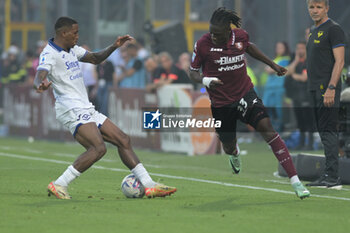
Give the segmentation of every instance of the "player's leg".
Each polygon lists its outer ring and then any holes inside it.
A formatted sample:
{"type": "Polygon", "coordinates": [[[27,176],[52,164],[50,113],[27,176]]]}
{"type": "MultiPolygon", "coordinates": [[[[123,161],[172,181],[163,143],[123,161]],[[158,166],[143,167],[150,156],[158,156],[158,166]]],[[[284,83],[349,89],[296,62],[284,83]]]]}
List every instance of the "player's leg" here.
{"type": "Polygon", "coordinates": [[[102,157],[106,153],[106,148],[104,142],[100,133],[93,119],[91,114],[91,110],[87,109],[75,109],[67,112],[58,117],[58,120],[66,126],[71,132],[77,141],[86,148],[86,151],[79,156],[72,165],[69,166],[58,179],[50,183],[48,187],[49,194],[52,194],[61,199],[69,199],[71,198],[67,190],[68,185],[75,179],[80,176],[80,174],[86,170],[102,157]]]}
{"type": "Polygon", "coordinates": [[[240,155],[240,150],[236,139],[234,139],[230,142],[222,142],[224,152],[228,155],[229,155],[229,162],[232,169],[235,174],[238,174],[241,170],[242,163],[240,155]]]}
{"type": "Polygon", "coordinates": [[[48,189],[50,193],[61,199],[71,199],[67,189],[68,185],[101,158],[106,152],[106,148],[104,142],[100,133],[95,123],[94,122],[90,122],[79,127],[75,136],[75,139],[82,145],[86,148],[86,151],[79,156],[74,162],[73,164],[69,166],[63,174],[56,180],[50,183],[48,189]]]}
{"type": "Polygon", "coordinates": [[[224,152],[229,156],[229,163],[234,173],[238,174],[241,170],[241,162],[239,146],[238,146],[236,138],[236,112],[235,110],[237,106],[235,105],[230,105],[218,108],[212,107],[212,112],[213,118],[222,122],[221,128],[216,128],[216,132],[222,144],[224,152]]]}
{"type": "Polygon", "coordinates": [[[81,173],[85,171],[104,156],[106,152],[106,147],[101,134],[95,122],[91,122],[80,126],[75,137],[76,140],[88,150],[83,153],[74,161],[73,166],[76,169],[81,173]]]}
{"type": "Polygon", "coordinates": [[[145,188],[146,196],[151,197],[165,196],[170,195],[176,191],[176,188],[168,186],[154,182],[147,171],[144,167],[135,153],[132,148],[131,143],[130,137],[127,135],[113,123],[107,118],[103,123],[100,129],[102,135],[104,140],[111,143],[117,147],[119,155],[124,164],[131,170],[134,175],[138,178],[145,188]]]}
{"type": "Polygon", "coordinates": [[[277,159],[286,172],[289,178],[293,188],[298,197],[302,199],[310,196],[310,192],[304,187],[300,181],[290,155],[289,151],[284,142],[280,137],[278,133],[274,130],[268,117],[262,119],[257,123],[256,130],[261,134],[264,139],[270,146],[277,159]]]}
{"type": "Polygon", "coordinates": [[[240,119],[244,122],[249,124],[255,128],[262,136],[266,142],[270,145],[271,149],[282,166],[287,173],[292,185],[294,190],[299,198],[303,198],[308,197],[310,193],[301,183],[299,179],[295,168],[288,150],[285,144],[277,132],[273,128],[265,107],[262,102],[260,98],[258,98],[254,90],[252,89],[244,96],[243,100],[247,103],[243,105],[247,107],[244,112],[245,114],[240,115],[240,119]]]}

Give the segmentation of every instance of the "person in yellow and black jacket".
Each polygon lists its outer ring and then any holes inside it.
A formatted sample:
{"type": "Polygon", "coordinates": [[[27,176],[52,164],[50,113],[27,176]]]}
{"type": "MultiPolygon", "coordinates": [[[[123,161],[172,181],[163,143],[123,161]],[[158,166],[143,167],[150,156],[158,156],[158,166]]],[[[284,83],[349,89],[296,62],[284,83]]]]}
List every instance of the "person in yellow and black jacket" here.
{"type": "Polygon", "coordinates": [[[4,84],[16,82],[22,82],[26,79],[27,72],[25,68],[21,66],[20,62],[18,61],[18,57],[19,51],[17,47],[13,45],[12,44],[7,51],[7,53],[2,65],[2,73],[1,78],[0,80],[2,84],[4,84]]]}

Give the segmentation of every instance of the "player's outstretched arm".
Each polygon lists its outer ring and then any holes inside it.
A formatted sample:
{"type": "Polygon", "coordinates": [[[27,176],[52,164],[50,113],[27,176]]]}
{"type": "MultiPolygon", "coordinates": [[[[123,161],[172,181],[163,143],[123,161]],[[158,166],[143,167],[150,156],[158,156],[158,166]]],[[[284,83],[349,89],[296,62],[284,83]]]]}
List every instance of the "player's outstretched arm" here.
{"type": "Polygon", "coordinates": [[[246,50],[247,53],[254,58],[266,64],[276,71],[277,75],[281,76],[286,74],[287,70],[283,67],[278,65],[275,63],[270,59],[262,52],[258,49],[256,45],[252,43],[250,43],[250,45],[246,50]]]}
{"type": "Polygon", "coordinates": [[[89,52],[79,61],[95,64],[99,64],[103,61],[113,52],[118,48],[120,47],[127,41],[133,40],[133,37],[132,37],[128,35],[123,35],[125,36],[119,36],[115,42],[111,45],[104,49],[97,52],[89,52]]]}
{"type": "Polygon", "coordinates": [[[39,93],[41,93],[46,90],[51,86],[52,82],[49,82],[46,78],[48,74],[48,71],[46,70],[38,70],[35,77],[33,85],[34,89],[39,93]]]}

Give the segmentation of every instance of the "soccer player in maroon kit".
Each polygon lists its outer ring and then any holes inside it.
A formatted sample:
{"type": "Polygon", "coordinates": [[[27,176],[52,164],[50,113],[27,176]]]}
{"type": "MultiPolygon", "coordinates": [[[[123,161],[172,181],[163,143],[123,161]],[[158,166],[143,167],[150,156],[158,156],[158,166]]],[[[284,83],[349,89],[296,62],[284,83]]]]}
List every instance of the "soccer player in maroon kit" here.
{"type": "Polygon", "coordinates": [[[219,138],[222,143],[225,153],[229,155],[230,165],[235,173],[239,173],[241,168],[241,163],[236,136],[236,120],[239,119],[243,122],[249,124],[256,129],[270,146],[273,152],[280,163],[287,173],[296,195],[302,199],[310,196],[310,192],[304,187],[300,181],[288,150],[284,142],[273,128],[265,108],[261,100],[254,91],[252,82],[247,74],[245,56],[245,51],[254,58],[270,66],[280,76],[284,75],[287,70],[275,63],[261,52],[253,43],[249,42],[249,36],[247,32],[240,28],[241,24],[241,20],[236,13],[223,7],[216,9],[210,20],[210,32],[202,36],[195,44],[190,71],[190,77],[192,81],[205,84],[211,101],[213,118],[222,122],[222,127],[216,129],[219,138]],[[235,25],[236,29],[231,29],[231,24],[235,25]],[[199,73],[201,67],[203,74],[199,73]]]}

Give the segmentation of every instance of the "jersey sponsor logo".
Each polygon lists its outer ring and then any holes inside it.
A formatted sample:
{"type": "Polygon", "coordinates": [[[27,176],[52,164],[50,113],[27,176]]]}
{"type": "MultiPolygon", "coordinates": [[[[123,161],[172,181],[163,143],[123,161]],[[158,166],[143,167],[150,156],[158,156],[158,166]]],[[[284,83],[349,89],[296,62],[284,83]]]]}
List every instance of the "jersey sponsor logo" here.
{"type": "Polygon", "coordinates": [[[241,42],[237,42],[236,44],[235,42],[235,47],[240,50],[244,49],[243,48],[243,43],[241,42]]]}
{"type": "Polygon", "coordinates": [[[318,34],[318,38],[320,38],[323,34],[324,32],[323,31],[319,31],[318,34]]]}
{"type": "Polygon", "coordinates": [[[240,55],[232,57],[224,56],[226,57],[220,57],[220,59],[219,60],[215,60],[214,62],[221,65],[226,65],[235,63],[240,62],[244,60],[244,54],[240,55]]]}
{"type": "Polygon", "coordinates": [[[82,72],[77,73],[79,74],[72,75],[70,76],[70,80],[74,80],[80,78],[82,78],[83,77],[82,72]]]}
{"type": "Polygon", "coordinates": [[[320,42],[320,40],[318,40],[314,39],[314,43],[317,44],[321,43],[320,42]]]}
{"type": "Polygon", "coordinates": [[[71,69],[72,68],[79,68],[79,62],[77,61],[71,62],[67,61],[65,64],[67,68],[67,70],[71,69]]]}
{"type": "Polygon", "coordinates": [[[227,66],[218,68],[218,71],[222,72],[223,71],[231,71],[242,68],[244,65],[244,63],[243,63],[239,65],[236,64],[232,66],[227,66]]]}
{"type": "Polygon", "coordinates": [[[220,52],[224,50],[221,48],[212,48],[211,47],[210,52],[220,52]]]}

